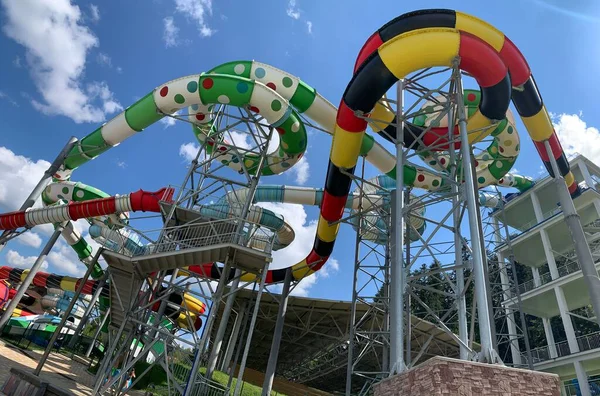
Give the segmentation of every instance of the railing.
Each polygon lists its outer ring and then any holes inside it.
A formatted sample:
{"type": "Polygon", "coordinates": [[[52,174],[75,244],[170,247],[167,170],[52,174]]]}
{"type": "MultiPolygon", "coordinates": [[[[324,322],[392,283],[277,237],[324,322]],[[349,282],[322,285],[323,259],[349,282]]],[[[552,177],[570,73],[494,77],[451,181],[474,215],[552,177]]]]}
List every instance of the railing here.
{"type": "Polygon", "coordinates": [[[129,228],[120,230],[109,230],[106,236],[112,243],[108,247],[112,250],[129,257],[135,257],[158,253],[180,251],[201,247],[222,244],[234,244],[249,247],[267,253],[271,253],[275,238],[275,234],[270,230],[255,223],[238,219],[215,220],[192,222],[179,226],[158,229],[146,231],[140,231],[129,228]]]}
{"type": "MultiPolygon", "coordinates": [[[[570,380],[568,384],[567,382],[564,387],[565,392],[563,396],[577,396],[581,395],[580,387],[578,383],[574,383],[570,380]]],[[[600,379],[593,379],[588,381],[591,396],[600,396],[600,379]]]]}
{"type": "MultiPolygon", "coordinates": [[[[600,348],[600,331],[580,336],[576,338],[576,341],[580,352],[600,348]]],[[[548,346],[543,346],[531,350],[532,358],[534,364],[542,362],[551,359],[550,350],[548,346]]],[[[557,354],[556,358],[567,356],[572,354],[567,341],[562,341],[555,344],[557,354]]],[[[524,353],[521,354],[523,360],[527,362],[527,355],[524,353]]]]}
{"type": "Polygon", "coordinates": [[[542,221],[538,221],[537,218],[530,221],[517,228],[521,231],[522,231],[520,235],[526,231],[532,228],[538,224],[540,224],[544,222],[562,212],[562,209],[559,207],[552,209],[541,214],[543,219],[542,221]]]}
{"type": "Polygon", "coordinates": [[[225,396],[230,394],[230,389],[226,387],[215,381],[212,381],[207,379],[199,373],[193,385],[194,387],[191,393],[192,396],[225,396]]]}
{"type": "MultiPolygon", "coordinates": [[[[559,277],[563,277],[573,273],[579,271],[581,268],[577,260],[575,250],[573,250],[563,254],[559,254],[554,252],[558,258],[557,262],[563,265],[558,266],[557,270],[559,277]]],[[[525,293],[548,283],[553,280],[549,271],[545,273],[540,275],[540,285],[536,286],[533,279],[520,284],[518,286],[520,294],[525,293]]],[[[600,243],[596,242],[594,243],[590,243],[590,249],[594,258],[600,258],[600,243]]],[[[513,287],[513,292],[515,291],[513,287]]]]}

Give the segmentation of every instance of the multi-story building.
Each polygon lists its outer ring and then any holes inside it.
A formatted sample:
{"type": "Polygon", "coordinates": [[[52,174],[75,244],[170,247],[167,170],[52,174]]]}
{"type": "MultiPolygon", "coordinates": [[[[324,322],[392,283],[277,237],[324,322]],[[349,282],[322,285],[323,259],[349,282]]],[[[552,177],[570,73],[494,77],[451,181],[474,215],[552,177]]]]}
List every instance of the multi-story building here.
{"type": "MultiPolygon", "coordinates": [[[[563,383],[563,395],[600,395],[600,380],[595,379],[600,373],[600,333],[593,314],[589,293],[575,254],[573,241],[559,205],[555,182],[549,176],[536,183],[534,187],[508,201],[504,209],[495,211],[491,216],[498,222],[506,223],[511,232],[510,243],[501,244],[497,252],[501,258],[507,259],[512,252],[517,265],[525,266],[523,273],[532,274],[529,280],[520,279],[517,286],[520,293],[520,305],[514,289],[506,292],[503,305],[508,313],[519,309],[542,320],[546,342],[545,346],[538,346],[532,349],[533,369],[559,374],[563,383]],[[578,385],[586,382],[590,383],[590,392],[578,385]],[[564,339],[556,343],[557,333],[564,339]],[[583,320],[588,326],[580,326],[583,320]],[[561,330],[556,324],[563,324],[561,330]]],[[[574,202],[590,246],[596,265],[600,270],[600,168],[583,156],[579,155],[570,161],[572,170],[577,180],[586,184],[582,193],[574,202]]],[[[518,365],[528,363],[523,349],[515,341],[511,346],[512,360],[518,365]]],[[[514,322],[508,322],[509,326],[515,326],[514,322]]]]}

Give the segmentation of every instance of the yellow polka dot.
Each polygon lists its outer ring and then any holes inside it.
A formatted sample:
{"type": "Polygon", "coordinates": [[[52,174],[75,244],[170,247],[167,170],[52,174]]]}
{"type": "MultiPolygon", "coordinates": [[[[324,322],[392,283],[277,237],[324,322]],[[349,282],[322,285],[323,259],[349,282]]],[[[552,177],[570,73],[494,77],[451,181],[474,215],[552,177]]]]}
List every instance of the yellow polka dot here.
{"type": "Polygon", "coordinates": [[[424,189],[428,190],[429,188],[429,186],[427,185],[423,185],[423,189],[424,189]]]}
{"type": "Polygon", "coordinates": [[[495,154],[497,152],[497,148],[495,147],[491,147],[490,150],[492,154],[495,154]]]}
{"type": "Polygon", "coordinates": [[[248,167],[252,166],[253,164],[253,160],[250,160],[248,159],[244,161],[245,166],[248,167]]]}
{"type": "Polygon", "coordinates": [[[288,149],[289,147],[290,146],[286,143],[282,141],[281,144],[281,145],[284,149],[288,149]]]}
{"type": "Polygon", "coordinates": [[[508,147],[512,146],[512,141],[508,140],[504,142],[504,145],[508,147]]]}

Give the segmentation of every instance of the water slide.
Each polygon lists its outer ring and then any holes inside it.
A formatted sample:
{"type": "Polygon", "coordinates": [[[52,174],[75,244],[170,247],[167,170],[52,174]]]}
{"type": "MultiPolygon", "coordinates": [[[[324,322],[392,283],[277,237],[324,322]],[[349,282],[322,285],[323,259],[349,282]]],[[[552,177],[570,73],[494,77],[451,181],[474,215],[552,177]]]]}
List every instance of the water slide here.
{"type": "MultiPolygon", "coordinates": [[[[387,111],[378,101],[400,79],[417,70],[435,66],[452,67],[454,60],[459,60],[459,67],[472,75],[480,86],[482,98],[477,111],[469,117],[469,130],[480,130],[505,117],[512,97],[513,102],[551,176],[555,176],[550,167],[543,142],[548,140],[572,196],[578,196],[580,191],[542,101],[526,61],[513,43],[500,32],[488,24],[472,16],[450,10],[424,10],[405,14],[386,24],[369,38],[359,53],[353,77],[346,89],[339,106],[317,233],[313,249],[307,259],[293,266],[294,273],[304,275],[320,269],[331,253],[337,236],[339,225],[328,225],[341,218],[345,201],[351,187],[351,178],[342,172],[355,170],[368,122],[355,114],[377,114],[377,120],[387,111]]],[[[437,143],[431,149],[439,150],[438,140],[443,140],[447,130],[431,130],[423,141],[430,144],[437,143]]],[[[414,136],[416,125],[408,123],[402,132],[406,143],[414,136]]],[[[480,134],[470,134],[472,144],[480,134]]],[[[398,132],[394,128],[386,131],[393,136],[398,132]]]]}
{"type": "MultiPolygon", "coordinates": [[[[579,191],[525,61],[515,46],[497,30],[476,18],[448,10],[427,10],[402,15],[372,35],[358,55],[354,76],[337,109],[301,80],[273,67],[257,62],[239,61],[226,63],[205,74],[187,76],[161,85],[120,114],[81,140],[73,149],[61,170],[55,175],[57,182],[68,180],[73,170],[165,116],[189,105],[198,140],[207,144],[219,160],[233,169],[241,170],[241,163],[254,170],[258,160],[250,153],[231,149],[215,132],[212,109],[217,103],[249,108],[259,114],[278,131],[280,138],[279,148],[269,156],[263,175],[278,174],[289,168],[302,157],[306,146],[306,129],[299,115],[303,114],[334,135],[329,167],[323,195],[316,239],[311,253],[302,261],[292,266],[295,279],[300,279],[320,269],[332,251],[339,225],[331,226],[327,223],[340,219],[349,196],[350,178],[341,172],[341,168],[353,170],[360,154],[384,174],[395,179],[395,157],[365,132],[367,122],[355,115],[355,111],[371,115],[374,119],[392,121],[394,114],[378,101],[399,78],[415,70],[435,66],[450,66],[456,55],[461,57],[461,68],[475,76],[483,94],[466,94],[470,130],[480,130],[492,126],[497,119],[502,121],[492,134],[494,141],[478,159],[478,187],[495,184],[515,187],[523,191],[531,186],[531,180],[507,173],[518,152],[518,138],[509,116],[504,124],[512,92],[513,101],[550,173],[548,158],[543,150],[543,141],[548,140],[572,195],[577,196],[579,191]],[[500,155],[501,139],[512,134],[512,154],[500,155]]],[[[430,169],[409,164],[403,169],[405,184],[429,190],[438,190],[445,186],[442,177],[444,168],[441,160],[430,169]]],[[[426,148],[440,153],[442,159],[449,145],[443,143],[447,129],[440,125],[431,129],[422,139],[426,148]]],[[[414,136],[423,132],[430,121],[425,119],[405,123],[404,139],[407,144],[420,144],[414,136]]],[[[268,282],[283,281],[285,269],[269,271],[268,282]]],[[[372,127],[377,134],[383,132],[395,136],[396,130],[383,123],[380,128],[372,127]]],[[[482,133],[471,134],[470,144],[480,141],[482,133]]],[[[3,222],[0,216],[0,227],[20,226],[3,222]]]]}
{"type": "MultiPolygon", "coordinates": [[[[58,289],[54,294],[56,296],[44,296],[42,302],[43,307],[45,302],[47,308],[56,307],[63,310],[68,307],[68,301],[61,296],[66,293],[74,293],[84,279],[42,272],[38,272],[34,277],[32,284],[38,287],[46,288],[47,290],[58,289]]],[[[205,304],[190,294],[185,292],[181,294],[171,294],[168,301],[169,303],[165,312],[165,315],[174,321],[178,326],[186,328],[189,326],[185,312],[188,311],[190,319],[197,331],[202,323],[201,316],[206,310],[205,304]]],[[[3,266],[0,269],[0,281],[3,281],[7,280],[15,284],[22,282],[30,271],[22,269],[3,266]]],[[[94,294],[99,286],[99,281],[95,280],[86,280],[82,290],[82,295],[90,295],[94,294]]],[[[108,287],[104,287],[100,295],[100,306],[102,310],[109,306],[109,292],[108,287]]],[[[152,309],[156,311],[161,303],[158,302],[153,305],[152,309]]],[[[3,292],[2,285],[6,286],[6,283],[0,282],[0,295],[3,292]]]]}

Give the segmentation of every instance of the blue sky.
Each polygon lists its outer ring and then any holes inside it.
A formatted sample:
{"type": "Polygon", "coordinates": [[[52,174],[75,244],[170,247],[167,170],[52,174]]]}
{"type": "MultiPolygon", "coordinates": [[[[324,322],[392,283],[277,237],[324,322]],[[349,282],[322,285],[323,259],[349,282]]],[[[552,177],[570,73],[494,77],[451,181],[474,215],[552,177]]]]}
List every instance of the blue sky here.
{"type": "MultiPolygon", "coordinates": [[[[397,15],[419,8],[454,8],[474,15],[498,27],[518,46],[528,60],[547,107],[556,117],[556,128],[567,153],[580,152],[593,160],[600,159],[600,137],[596,126],[600,125],[595,88],[600,85],[600,56],[600,6],[592,1],[578,1],[564,9],[561,1],[530,0],[497,2],[467,1],[378,1],[376,8],[363,1],[268,0],[257,2],[194,0],[111,1],[27,0],[1,0],[0,67],[0,210],[7,211],[18,207],[45,167],[71,135],[82,137],[160,84],[185,75],[199,73],[227,61],[253,59],[276,66],[303,79],[336,105],[352,73],[355,57],[366,39],[379,27],[397,15]]],[[[158,123],[76,171],[73,178],[114,194],[180,183],[186,171],[185,149],[193,148],[194,137],[187,123],[168,124],[158,123]]],[[[344,225],[333,254],[334,262],[327,272],[303,283],[301,292],[317,298],[349,299],[351,290],[354,232],[344,225]]],[[[266,183],[323,187],[331,137],[317,133],[310,136],[308,151],[301,168],[262,181],[266,183]]],[[[294,248],[276,255],[274,265],[282,268],[309,251],[312,244],[317,208],[276,207],[297,229],[298,241],[294,248]]],[[[48,234],[47,227],[11,243],[0,254],[0,264],[28,267],[48,234]]],[[[516,167],[521,174],[539,177],[541,163],[520,121],[517,126],[524,143],[516,167]]],[[[83,273],[83,266],[63,243],[59,245],[48,259],[49,270],[71,274],[83,273]]]]}

